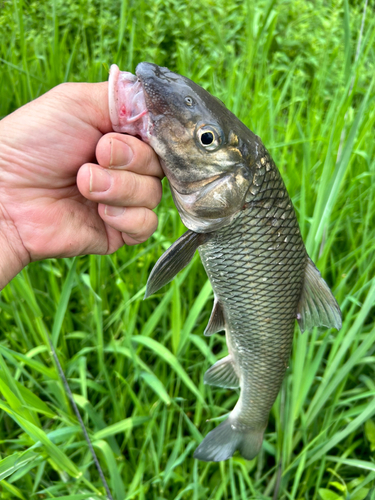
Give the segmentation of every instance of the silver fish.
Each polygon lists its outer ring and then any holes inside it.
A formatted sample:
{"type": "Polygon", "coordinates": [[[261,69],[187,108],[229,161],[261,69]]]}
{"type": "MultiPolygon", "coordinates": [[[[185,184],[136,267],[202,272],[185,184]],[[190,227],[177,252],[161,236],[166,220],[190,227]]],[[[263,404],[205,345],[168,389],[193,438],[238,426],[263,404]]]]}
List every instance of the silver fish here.
{"type": "Polygon", "coordinates": [[[296,318],[302,331],[318,326],[341,328],[341,311],[330,290],[306,252],[292,203],[279,172],[259,137],[252,132],[216,98],[187,78],[150,63],[139,63],[135,76],[112,67],[109,86],[111,119],[115,130],[139,136],[155,150],[170,184],[174,201],[184,224],[189,230],[166,251],[153,268],[147,284],[146,298],[172,280],[177,273],[188,264],[197,248],[214,291],[214,307],[204,335],[211,335],[225,329],[229,355],[219,361],[205,373],[204,383],[221,387],[241,389],[239,400],[227,419],[207,435],[195,452],[194,457],[206,461],[219,461],[229,459],[237,449],[245,459],[253,459],[260,450],[270,411],[279,391],[288,364],[296,318]]]}

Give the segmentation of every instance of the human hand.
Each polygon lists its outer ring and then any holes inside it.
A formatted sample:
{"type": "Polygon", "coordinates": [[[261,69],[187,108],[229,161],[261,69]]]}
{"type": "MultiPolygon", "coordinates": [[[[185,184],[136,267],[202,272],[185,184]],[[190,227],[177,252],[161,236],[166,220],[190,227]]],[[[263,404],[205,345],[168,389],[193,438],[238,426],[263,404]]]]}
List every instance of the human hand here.
{"type": "Polygon", "coordinates": [[[68,257],[85,254],[106,254],[114,252],[125,243],[131,245],[144,241],[154,232],[157,226],[157,218],[152,210],[160,201],[162,171],[155,153],[149,146],[134,137],[113,133],[108,110],[108,83],[95,84],[79,83],[63,84],[24,106],[0,121],[0,289],[26,265],[32,261],[54,257],[68,257]],[[95,164],[95,151],[99,166],[95,164]]]}

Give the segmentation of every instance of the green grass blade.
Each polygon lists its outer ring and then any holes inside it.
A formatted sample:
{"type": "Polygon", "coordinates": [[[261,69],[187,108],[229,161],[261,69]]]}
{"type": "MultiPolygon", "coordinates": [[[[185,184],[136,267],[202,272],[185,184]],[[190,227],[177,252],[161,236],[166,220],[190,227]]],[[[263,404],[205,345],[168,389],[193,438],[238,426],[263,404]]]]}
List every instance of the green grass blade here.
{"type": "Polygon", "coordinates": [[[185,371],[175,356],[164,346],[155,340],[148,337],[137,336],[132,339],[133,343],[134,342],[145,346],[152,350],[156,355],[164,359],[171,367],[195,396],[204,404],[204,399],[202,395],[185,371]]]}

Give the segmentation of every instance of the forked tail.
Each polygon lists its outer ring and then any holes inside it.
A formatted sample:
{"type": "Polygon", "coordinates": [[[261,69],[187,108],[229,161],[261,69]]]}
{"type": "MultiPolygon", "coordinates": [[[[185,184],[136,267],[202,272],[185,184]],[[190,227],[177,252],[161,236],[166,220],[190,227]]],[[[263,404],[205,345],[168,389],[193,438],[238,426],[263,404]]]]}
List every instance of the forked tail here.
{"type": "Polygon", "coordinates": [[[236,426],[236,419],[229,416],[226,420],[208,434],[195,451],[194,458],[204,461],[212,461],[216,462],[229,459],[237,449],[245,459],[250,460],[254,458],[259,452],[262,446],[263,436],[265,428],[245,428],[240,425],[236,426]]]}

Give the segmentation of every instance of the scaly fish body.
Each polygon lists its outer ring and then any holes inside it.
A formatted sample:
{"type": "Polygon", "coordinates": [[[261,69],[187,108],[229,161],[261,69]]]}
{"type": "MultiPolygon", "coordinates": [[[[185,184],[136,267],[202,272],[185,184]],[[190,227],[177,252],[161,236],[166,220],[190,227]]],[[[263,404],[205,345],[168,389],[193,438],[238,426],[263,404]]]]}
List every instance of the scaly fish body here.
{"type": "Polygon", "coordinates": [[[226,425],[233,421],[234,427],[252,436],[250,450],[239,448],[245,458],[252,459],[258,450],[267,424],[269,412],[278,394],[287,367],[292,344],[297,306],[301,293],[307,256],[293,208],[281,178],[266,151],[258,164],[258,193],[240,213],[233,223],[216,232],[210,240],[199,247],[199,252],[217,300],[222,306],[225,321],[228,350],[241,387],[240,398],[226,425]]]}
{"type": "Polygon", "coordinates": [[[328,287],[306,253],[293,207],[280,174],[260,139],[248,129],[218,100],[186,78],[149,63],[141,63],[137,68],[138,79],[125,72],[120,79],[117,66],[110,74],[110,110],[115,130],[139,135],[155,149],[170,183],[173,197],[183,222],[189,229],[157,262],[148,280],[146,297],[174,278],[177,272],[187,265],[198,248],[215,296],[214,308],[204,334],[209,335],[225,329],[229,355],[205,372],[204,383],[229,388],[241,387],[240,398],[228,418],[206,436],[195,452],[195,458],[207,461],[227,460],[237,449],[247,459],[253,459],[260,450],[270,410],[277,396],[288,365],[296,317],[302,330],[322,325],[339,328],[341,324],[340,310],[328,287]]]}

